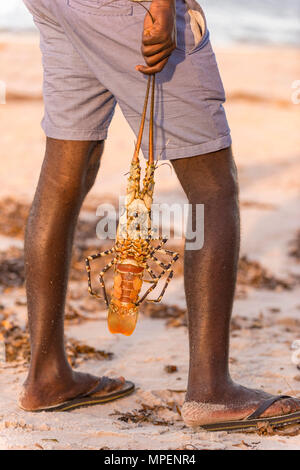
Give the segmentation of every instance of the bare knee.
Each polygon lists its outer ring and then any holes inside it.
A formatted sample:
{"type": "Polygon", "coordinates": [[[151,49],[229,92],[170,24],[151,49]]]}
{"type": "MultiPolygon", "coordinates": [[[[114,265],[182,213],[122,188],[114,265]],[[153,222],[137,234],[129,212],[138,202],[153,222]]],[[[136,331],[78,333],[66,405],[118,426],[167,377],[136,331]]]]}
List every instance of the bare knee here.
{"type": "Polygon", "coordinates": [[[103,152],[104,146],[103,141],[92,141],[88,142],[80,141],[67,141],[52,139],[47,139],[46,153],[39,184],[39,190],[46,194],[51,193],[62,201],[69,203],[73,202],[75,203],[83,199],[92,187],[94,183],[99,169],[101,156],[103,152]]]}

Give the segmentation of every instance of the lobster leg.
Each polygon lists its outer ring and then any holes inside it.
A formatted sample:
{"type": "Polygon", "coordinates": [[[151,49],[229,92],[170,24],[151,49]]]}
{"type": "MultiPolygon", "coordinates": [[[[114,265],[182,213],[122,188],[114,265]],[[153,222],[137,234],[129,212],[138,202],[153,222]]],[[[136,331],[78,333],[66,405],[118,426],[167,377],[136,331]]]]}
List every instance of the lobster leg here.
{"type": "Polygon", "coordinates": [[[166,244],[168,240],[167,238],[163,238],[159,237],[160,242],[157,246],[153,248],[152,252],[150,253],[150,257],[151,256],[156,252],[162,248],[162,246],[166,244]]]}
{"type": "Polygon", "coordinates": [[[162,254],[169,255],[173,256],[174,255],[179,253],[176,252],[172,252],[174,251],[159,248],[157,251],[162,254]]]}
{"type": "Polygon", "coordinates": [[[169,273],[162,291],[158,298],[159,299],[147,300],[150,302],[159,302],[162,298],[164,294],[169,283],[173,276],[173,271],[171,267],[178,259],[180,254],[171,252],[173,256],[172,259],[168,265],[163,265],[157,258],[153,257],[151,257],[152,260],[156,262],[162,267],[163,266],[164,267],[160,274],[156,277],[155,275],[148,265],[146,269],[150,273],[151,270],[151,277],[153,276],[154,280],[153,284],[149,288],[142,297],[136,304],[137,306],[141,304],[147,297],[156,287],[158,283],[158,281],[162,278],[165,273],[169,273]]]}
{"type": "Polygon", "coordinates": [[[102,288],[105,302],[106,302],[107,308],[109,305],[109,303],[105,285],[104,278],[104,274],[115,264],[115,260],[113,260],[105,266],[102,271],[99,275],[99,278],[100,284],[102,288]]]}
{"type": "Polygon", "coordinates": [[[105,252],[97,253],[98,254],[88,256],[85,260],[85,265],[88,276],[88,290],[90,294],[91,295],[96,297],[97,298],[102,298],[97,293],[93,291],[91,283],[91,269],[90,262],[101,257],[103,257],[107,255],[113,254],[115,250],[113,247],[112,249],[104,251],[105,252]]]}
{"type": "Polygon", "coordinates": [[[164,295],[169,283],[173,277],[174,273],[171,269],[167,278],[164,286],[158,298],[156,299],[148,299],[147,298],[148,302],[159,303],[162,299],[164,295]]]}
{"type": "Polygon", "coordinates": [[[153,283],[151,284],[156,283],[157,277],[156,272],[155,274],[149,266],[146,266],[146,270],[150,275],[152,279],[151,280],[149,279],[143,279],[143,282],[151,283],[153,283]]]}
{"type": "Polygon", "coordinates": [[[165,264],[159,260],[154,255],[150,256],[150,260],[151,259],[164,270],[167,271],[173,263],[177,261],[179,257],[179,253],[170,251],[171,250],[165,250],[160,248],[156,251],[159,253],[172,256],[171,264],[165,264]]]}
{"type": "MultiPolygon", "coordinates": [[[[167,250],[160,249],[159,252],[163,254],[167,254],[172,255],[172,259],[169,264],[165,268],[163,272],[161,273],[160,278],[165,272],[169,273],[164,286],[158,298],[156,299],[148,299],[149,302],[159,303],[162,299],[164,295],[170,281],[173,277],[174,273],[172,268],[171,268],[173,264],[177,261],[179,257],[178,253],[167,250]]],[[[159,260],[157,260],[160,265],[162,265],[159,260]]]]}
{"type": "Polygon", "coordinates": [[[146,268],[147,271],[150,275],[152,279],[152,280],[143,280],[146,282],[154,282],[153,280],[156,280],[157,276],[151,269],[148,265],[146,268]]]}

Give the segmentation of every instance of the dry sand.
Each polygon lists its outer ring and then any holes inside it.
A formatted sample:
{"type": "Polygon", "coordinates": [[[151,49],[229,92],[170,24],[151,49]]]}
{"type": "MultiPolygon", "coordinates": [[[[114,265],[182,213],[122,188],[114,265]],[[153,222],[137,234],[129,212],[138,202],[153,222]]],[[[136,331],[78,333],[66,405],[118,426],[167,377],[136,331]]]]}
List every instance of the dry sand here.
{"type": "MultiPolygon", "coordinates": [[[[300,396],[300,372],[291,360],[291,343],[300,337],[300,282],[299,245],[292,245],[300,226],[299,186],[300,164],[300,107],[291,103],[291,83],[300,77],[300,52],[296,49],[262,48],[244,46],[216,51],[228,96],[226,107],[233,135],[235,154],[240,176],[242,219],[242,254],[266,268],[273,277],[286,280],[291,288],[259,288],[261,277],[260,267],[246,264],[246,271],[241,273],[234,310],[231,352],[231,367],[234,378],[246,385],[277,393],[291,393],[300,396]],[[289,256],[292,249],[295,256],[289,256]]],[[[68,414],[27,414],[18,409],[16,403],[17,393],[26,374],[26,363],[8,362],[0,366],[0,449],[300,449],[300,429],[271,435],[208,433],[190,430],[183,425],[178,412],[184,398],[188,364],[187,332],[185,327],[166,326],[166,320],[141,316],[135,334],[129,338],[110,335],[106,327],[104,310],[96,311],[94,303],[90,309],[92,321],[67,321],[66,335],[113,354],[113,359],[99,361],[92,358],[78,363],[78,368],[97,374],[123,375],[137,383],[137,393],[116,403],[74,411],[68,414]],[[175,365],[177,369],[172,374],[165,371],[167,365],[175,365]]],[[[7,105],[0,105],[0,199],[9,196],[27,204],[32,198],[42,160],[44,137],[39,125],[43,111],[41,96],[41,68],[37,36],[0,36],[0,79],[7,82],[7,105]]],[[[114,200],[124,189],[125,176],[132,152],[134,137],[118,108],[110,130],[100,174],[86,205],[95,205],[106,200],[114,200]]],[[[2,311],[10,312],[11,320],[21,327],[25,325],[26,310],[23,287],[6,289],[0,285],[2,311]]],[[[163,201],[184,201],[184,196],[175,177],[168,166],[163,166],[157,173],[157,199],[163,201]]],[[[88,315],[90,303],[82,283],[72,279],[70,287],[70,301],[77,309],[83,301],[82,313],[88,315]]],[[[184,307],[183,280],[179,273],[170,286],[163,302],[184,307]]],[[[2,251],[12,245],[22,247],[22,238],[4,235],[0,232],[0,247],[2,251]]]]}

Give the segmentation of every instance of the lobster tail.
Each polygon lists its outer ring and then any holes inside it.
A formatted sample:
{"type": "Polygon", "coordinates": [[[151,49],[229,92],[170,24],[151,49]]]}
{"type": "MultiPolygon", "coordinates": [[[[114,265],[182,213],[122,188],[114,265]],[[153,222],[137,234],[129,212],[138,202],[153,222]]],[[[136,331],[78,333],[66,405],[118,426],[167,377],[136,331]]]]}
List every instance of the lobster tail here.
{"type": "Polygon", "coordinates": [[[108,328],[111,334],[115,334],[119,333],[129,337],[134,331],[136,326],[138,316],[138,307],[133,304],[129,305],[121,305],[114,299],[111,300],[108,311],[108,328]]]}
{"type": "Polygon", "coordinates": [[[138,316],[138,308],[136,304],[142,285],[142,277],[144,269],[134,264],[126,264],[118,264],[115,270],[113,294],[109,307],[108,316],[108,327],[111,333],[121,333],[129,337],[133,332],[135,328],[138,316]]]}

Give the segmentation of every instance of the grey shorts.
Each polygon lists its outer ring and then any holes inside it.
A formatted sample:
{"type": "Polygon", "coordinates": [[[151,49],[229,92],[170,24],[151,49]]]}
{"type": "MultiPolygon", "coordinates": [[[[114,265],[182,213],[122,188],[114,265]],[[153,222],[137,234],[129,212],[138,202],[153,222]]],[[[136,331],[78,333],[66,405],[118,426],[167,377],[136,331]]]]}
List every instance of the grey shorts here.
{"type": "MultiPolygon", "coordinates": [[[[44,72],[44,92],[45,113],[42,126],[48,137],[66,140],[105,140],[117,102],[133,131],[137,134],[139,126],[148,77],[135,70],[135,66],[144,63],[141,51],[141,40],[145,10],[139,3],[127,0],[23,0],[31,12],[40,33],[44,72]]],[[[225,96],[214,53],[209,40],[209,34],[204,14],[196,0],[177,0],[177,47],[162,72],[157,75],[155,111],[155,154],[163,159],[174,159],[194,156],[216,151],[231,146],[230,132],[223,107],[225,96]]],[[[147,155],[147,136],[141,148],[147,155]]]]}

